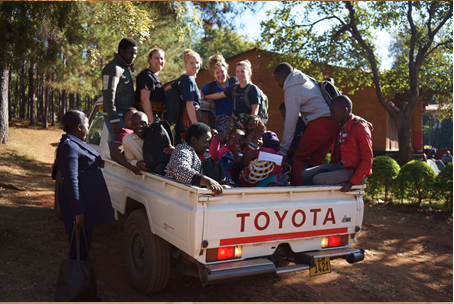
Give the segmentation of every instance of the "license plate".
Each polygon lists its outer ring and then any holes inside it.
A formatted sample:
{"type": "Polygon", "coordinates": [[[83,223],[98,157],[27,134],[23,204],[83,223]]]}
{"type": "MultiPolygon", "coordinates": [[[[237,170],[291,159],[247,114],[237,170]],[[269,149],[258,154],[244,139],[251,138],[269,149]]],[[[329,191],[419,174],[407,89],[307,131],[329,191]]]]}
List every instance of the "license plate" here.
{"type": "Polygon", "coordinates": [[[315,258],[315,266],[311,268],[310,269],[310,277],[315,276],[323,274],[330,273],[331,272],[330,263],[330,259],[329,257],[325,257],[323,258],[315,258]]]}

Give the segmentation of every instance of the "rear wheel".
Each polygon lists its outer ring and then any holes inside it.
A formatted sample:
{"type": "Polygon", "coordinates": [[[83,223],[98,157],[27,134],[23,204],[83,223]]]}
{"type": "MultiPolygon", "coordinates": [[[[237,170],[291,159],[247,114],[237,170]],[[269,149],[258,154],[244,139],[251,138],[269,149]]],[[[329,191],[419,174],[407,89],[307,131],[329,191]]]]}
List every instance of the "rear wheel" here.
{"type": "Polygon", "coordinates": [[[55,216],[59,219],[62,219],[62,215],[61,210],[59,204],[59,200],[58,196],[59,192],[59,189],[62,183],[62,177],[60,171],[58,171],[56,175],[55,185],[54,196],[54,212],[55,216]]]}
{"type": "Polygon", "coordinates": [[[145,210],[141,209],[131,213],[126,222],[124,235],[123,246],[129,278],[134,288],[143,294],[147,294],[160,292],[165,288],[169,278],[170,268],[170,251],[169,244],[164,240],[151,232],[147,217],[145,210]]]}

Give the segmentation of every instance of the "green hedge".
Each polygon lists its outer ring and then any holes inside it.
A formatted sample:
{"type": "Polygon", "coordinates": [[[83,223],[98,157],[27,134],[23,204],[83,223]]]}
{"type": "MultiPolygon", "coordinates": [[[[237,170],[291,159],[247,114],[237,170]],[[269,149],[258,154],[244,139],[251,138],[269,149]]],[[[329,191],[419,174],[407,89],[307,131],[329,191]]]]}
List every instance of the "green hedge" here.
{"type": "Polygon", "coordinates": [[[379,194],[385,190],[385,200],[389,199],[388,198],[388,193],[390,189],[393,184],[395,179],[398,175],[400,168],[399,164],[392,158],[387,156],[378,156],[373,159],[372,175],[368,176],[367,188],[367,192],[371,195],[373,199],[379,194]]]}
{"type": "Polygon", "coordinates": [[[413,198],[420,205],[423,199],[432,197],[436,174],[430,166],[425,161],[413,160],[404,165],[401,169],[393,185],[392,190],[396,198],[402,200],[405,198],[409,199],[413,198]]]}
{"type": "Polygon", "coordinates": [[[453,164],[447,164],[441,171],[437,176],[435,180],[434,191],[434,196],[437,198],[441,198],[444,200],[445,208],[450,211],[454,210],[453,209],[453,164]]]}

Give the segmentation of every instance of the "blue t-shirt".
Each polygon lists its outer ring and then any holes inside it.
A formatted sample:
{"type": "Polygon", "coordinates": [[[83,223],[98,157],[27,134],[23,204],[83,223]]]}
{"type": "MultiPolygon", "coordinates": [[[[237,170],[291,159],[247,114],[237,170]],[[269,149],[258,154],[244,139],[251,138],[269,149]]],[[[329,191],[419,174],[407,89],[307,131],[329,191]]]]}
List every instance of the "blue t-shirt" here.
{"type": "Polygon", "coordinates": [[[193,105],[199,107],[200,107],[201,103],[201,95],[194,78],[184,74],[181,78],[180,81],[180,93],[184,102],[189,101],[193,101],[193,105]]]}
{"type": "MultiPolygon", "coordinates": [[[[214,101],[216,108],[216,115],[224,114],[229,115],[233,114],[232,113],[232,99],[228,98],[222,98],[224,99],[214,100],[214,101]]],[[[230,85],[229,83],[229,79],[227,79],[227,86],[226,88],[222,88],[219,84],[217,80],[215,80],[215,84],[214,93],[224,92],[230,85]]],[[[209,89],[209,84],[211,83],[208,83],[204,86],[203,86],[201,90],[204,95],[208,95],[210,94],[209,89]]],[[[235,82],[237,82],[237,78],[235,76],[235,82]]]]}
{"type": "MultiPolygon", "coordinates": [[[[227,88],[224,92],[225,95],[232,100],[232,105],[234,100],[233,95],[234,93],[239,94],[244,93],[246,89],[249,85],[252,85],[252,87],[247,94],[251,105],[256,104],[261,104],[261,95],[258,90],[257,86],[249,84],[242,89],[238,83],[238,85],[234,85],[227,88]],[[235,88],[236,88],[236,92],[233,92],[235,88]]],[[[251,109],[247,107],[244,101],[244,96],[238,94],[236,104],[236,111],[234,108],[233,113],[236,115],[243,113],[251,114],[251,109]]],[[[233,104],[232,107],[233,109],[233,104]]]]}

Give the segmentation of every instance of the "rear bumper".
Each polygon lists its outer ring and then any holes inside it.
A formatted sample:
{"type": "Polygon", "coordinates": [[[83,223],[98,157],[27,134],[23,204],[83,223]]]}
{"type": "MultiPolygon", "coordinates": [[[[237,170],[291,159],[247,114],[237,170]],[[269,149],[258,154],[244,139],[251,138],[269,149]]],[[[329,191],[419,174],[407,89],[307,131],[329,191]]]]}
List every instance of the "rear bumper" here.
{"type": "Polygon", "coordinates": [[[338,249],[300,253],[295,253],[295,261],[298,263],[289,266],[276,268],[275,264],[267,258],[259,258],[242,261],[222,263],[220,264],[206,265],[200,274],[202,283],[204,286],[208,284],[214,284],[235,279],[240,279],[254,276],[278,274],[289,272],[293,272],[308,269],[314,265],[314,258],[330,257],[332,259],[342,258],[351,263],[362,261],[364,258],[364,249],[344,248],[342,249],[338,249]]]}

